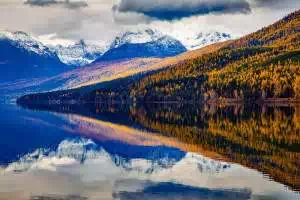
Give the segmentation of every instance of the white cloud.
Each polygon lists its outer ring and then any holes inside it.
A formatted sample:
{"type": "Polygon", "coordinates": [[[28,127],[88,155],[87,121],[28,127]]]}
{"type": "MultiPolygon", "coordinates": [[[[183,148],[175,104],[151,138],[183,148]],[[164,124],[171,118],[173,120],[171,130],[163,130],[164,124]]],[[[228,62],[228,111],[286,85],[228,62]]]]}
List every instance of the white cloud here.
{"type": "Polygon", "coordinates": [[[75,43],[76,42],[72,40],[62,39],[58,38],[56,33],[49,33],[51,34],[42,35],[37,38],[42,42],[47,45],[57,45],[59,44],[65,46],[71,45],[75,43]]]}

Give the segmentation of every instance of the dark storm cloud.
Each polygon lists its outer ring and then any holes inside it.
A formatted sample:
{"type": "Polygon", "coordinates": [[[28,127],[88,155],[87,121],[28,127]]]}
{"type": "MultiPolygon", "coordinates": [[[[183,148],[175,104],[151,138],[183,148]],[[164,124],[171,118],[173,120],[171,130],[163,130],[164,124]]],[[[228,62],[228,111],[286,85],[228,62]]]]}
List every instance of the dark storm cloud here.
{"type": "Polygon", "coordinates": [[[26,0],[24,3],[24,4],[34,6],[48,6],[59,5],[63,6],[67,8],[74,9],[83,7],[87,7],[88,5],[85,1],[81,1],[63,0],[26,0]]]}
{"type": "Polygon", "coordinates": [[[158,19],[163,20],[169,20],[180,19],[185,17],[189,17],[197,15],[203,15],[211,13],[247,13],[251,12],[251,8],[249,3],[245,0],[162,0],[121,0],[118,4],[113,7],[113,12],[132,13],[136,13],[143,14],[149,17],[158,19]]]}

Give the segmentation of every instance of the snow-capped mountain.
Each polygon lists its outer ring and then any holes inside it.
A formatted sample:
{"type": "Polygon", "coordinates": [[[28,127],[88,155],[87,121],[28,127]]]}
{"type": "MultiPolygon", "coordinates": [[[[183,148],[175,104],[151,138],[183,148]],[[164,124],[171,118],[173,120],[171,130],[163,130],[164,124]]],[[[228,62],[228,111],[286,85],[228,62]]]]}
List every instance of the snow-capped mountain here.
{"type": "Polygon", "coordinates": [[[201,32],[193,36],[191,36],[185,37],[180,40],[185,46],[187,49],[192,50],[198,49],[208,45],[213,44],[218,42],[222,42],[228,40],[233,39],[233,36],[229,34],[221,32],[213,31],[211,32],[201,32]]]}
{"type": "MultiPolygon", "coordinates": [[[[103,42],[103,45],[97,44],[87,43],[83,40],[68,46],[63,45],[53,46],[44,44],[37,38],[23,32],[0,32],[0,51],[1,49],[0,61],[1,69],[4,70],[0,77],[1,82],[17,82],[12,86],[18,88],[27,85],[15,80],[26,79],[30,85],[38,85],[41,83],[35,78],[42,78],[42,82],[46,82],[47,89],[56,88],[62,88],[67,84],[68,88],[74,86],[74,84],[68,84],[66,82],[83,84],[87,80],[98,80],[110,74],[116,74],[116,70],[113,66],[112,69],[106,67],[106,72],[100,65],[93,65],[83,70],[80,76],[75,76],[75,82],[72,73],[68,75],[62,72],[70,73],[68,70],[75,69],[67,65],[78,66],[83,66],[95,61],[113,61],[117,60],[122,61],[132,60],[134,58],[145,58],[152,57],[160,58],[177,55],[189,49],[196,49],[209,44],[230,39],[231,35],[224,33],[213,31],[205,33],[200,33],[195,36],[182,35],[184,36],[173,37],[154,29],[144,28],[140,28],[136,30],[126,31],[119,34],[108,45],[103,42]],[[55,80],[55,84],[50,81],[46,81],[52,76],[55,80]],[[55,78],[57,74],[62,74],[63,78],[55,78]],[[100,72],[96,74],[95,70],[100,72]],[[96,67],[98,69],[92,70],[96,67]]],[[[122,66],[123,71],[128,70],[122,66]]],[[[133,65],[137,68],[139,66],[133,65]]]]}
{"type": "Polygon", "coordinates": [[[54,51],[55,51],[62,62],[68,65],[77,66],[83,66],[91,63],[98,58],[101,57],[106,50],[107,49],[106,45],[102,45],[88,44],[83,40],[80,40],[80,41],[72,45],[66,46],[58,45],[53,47],[54,51]]]}
{"type": "Polygon", "coordinates": [[[13,171],[24,172],[29,170],[38,169],[56,170],[52,162],[56,162],[60,160],[66,164],[79,163],[83,164],[91,162],[91,161],[100,160],[110,163],[116,168],[118,168],[122,171],[143,173],[144,174],[151,174],[160,173],[163,171],[170,171],[179,168],[190,168],[195,170],[199,173],[206,173],[211,174],[225,171],[232,167],[231,165],[225,162],[215,160],[193,153],[187,153],[182,159],[178,159],[169,157],[162,157],[158,156],[155,160],[155,155],[152,155],[151,159],[147,158],[125,158],[119,155],[110,153],[102,147],[93,142],[91,139],[79,138],[77,139],[67,139],[62,141],[59,145],[56,150],[46,149],[38,149],[21,157],[17,162],[12,163],[5,168],[5,172],[13,171]]]}
{"type": "Polygon", "coordinates": [[[11,32],[6,31],[2,31],[1,33],[0,31],[0,39],[1,41],[5,40],[9,40],[14,46],[19,48],[23,48],[28,51],[31,52],[35,53],[39,55],[48,56],[55,56],[55,53],[49,48],[41,42],[38,39],[38,38],[32,36],[26,33],[21,31],[11,32]]]}
{"type": "Polygon", "coordinates": [[[38,78],[43,77],[52,76],[68,70],[68,66],[62,63],[56,54],[51,49],[44,45],[35,38],[23,32],[0,32],[0,48],[1,52],[0,57],[0,66],[1,64],[0,78],[1,82],[10,81],[14,81],[18,79],[34,78],[38,78]]]}
{"type": "Polygon", "coordinates": [[[207,32],[202,32],[192,36],[182,36],[177,38],[163,33],[156,29],[144,28],[137,28],[139,29],[125,31],[118,34],[110,43],[110,45],[105,44],[101,45],[89,44],[82,40],[72,45],[66,46],[59,45],[51,48],[57,53],[60,60],[67,65],[78,66],[83,66],[91,63],[94,61],[107,61],[137,58],[154,57],[165,58],[163,57],[175,56],[189,50],[197,49],[207,45],[232,39],[230,34],[215,31],[207,32]]]}
{"type": "Polygon", "coordinates": [[[119,33],[111,43],[110,48],[111,49],[117,48],[123,45],[128,44],[139,44],[152,42],[157,40],[165,36],[160,32],[159,31],[148,28],[144,29],[139,29],[137,30],[127,31],[119,33]]]}
{"type": "Polygon", "coordinates": [[[157,57],[161,58],[165,57],[174,56],[184,52],[187,50],[181,42],[174,38],[168,35],[162,33],[157,30],[147,28],[145,29],[141,29],[134,31],[126,31],[121,33],[112,41],[109,50],[97,61],[104,60],[116,60],[136,58],[153,57],[157,57]]]}

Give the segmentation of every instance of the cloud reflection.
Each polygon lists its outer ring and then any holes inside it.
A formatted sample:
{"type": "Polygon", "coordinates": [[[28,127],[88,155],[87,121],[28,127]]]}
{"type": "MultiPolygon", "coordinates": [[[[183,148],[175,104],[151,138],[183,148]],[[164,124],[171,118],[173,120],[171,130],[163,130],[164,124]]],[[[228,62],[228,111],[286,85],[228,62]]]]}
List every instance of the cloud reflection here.
{"type": "Polygon", "coordinates": [[[113,149],[105,149],[90,139],[78,138],[65,140],[55,149],[39,149],[22,157],[18,161],[7,166],[3,166],[0,173],[0,197],[14,197],[18,195],[18,199],[69,199],[70,197],[94,199],[125,199],[199,199],[236,200],[253,198],[259,194],[266,198],[273,198],[277,196],[282,199],[297,199],[297,194],[287,191],[283,185],[267,180],[261,173],[236,165],[214,160],[194,153],[188,153],[180,159],[171,158],[166,153],[165,157],[152,155],[152,160],[147,157],[126,157],[113,153],[113,149]],[[21,194],[16,191],[26,191],[21,194]]]}

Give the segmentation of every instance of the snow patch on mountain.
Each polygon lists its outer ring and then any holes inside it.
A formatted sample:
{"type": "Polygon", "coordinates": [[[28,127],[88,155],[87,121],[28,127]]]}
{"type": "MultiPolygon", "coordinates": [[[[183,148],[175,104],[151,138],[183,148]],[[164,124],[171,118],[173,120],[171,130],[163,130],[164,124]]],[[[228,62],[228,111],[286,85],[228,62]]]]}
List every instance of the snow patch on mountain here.
{"type": "Polygon", "coordinates": [[[223,42],[228,40],[233,39],[233,36],[230,34],[222,32],[213,31],[211,32],[201,32],[197,34],[192,36],[188,36],[181,39],[180,41],[184,44],[187,49],[192,50],[198,49],[208,45],[213,44],[219,42],[223,42]]]}
{"type": "Polygon", "coordinates": [[[1,173],[14,172],[21,172],[30,171],[36,169],[41,169],[55,171],[58,167],[70,165],[78,163],[85,164],[85,163],[99,160],[111,163],[111,165],[123,171],[134,172],[145,174],[166,173],[173,170],[188,169],[195,170],[199,173],[218,173],[229,169],[231,165],[225,162],[215,160],[193,153],[187,153],[185,157],[178,161],[167,157],[156,160],[149,160],[145,158],[132,159],[124,158],[118,155],[114,155],[110,154],[101,147],[100,147],[90,139],[80,138],[76,139],[68,139],[61,142],[56,150],[44,149],[38,149],[33,152],[23,156],[17,161],[5,167],[1,167],[5,170],[1,173]]]}
{"type": "Polygon", "coordinates": [[[174,44],[178,41],[184,45],[187,50],[193,50],[201,48],[205,46],[219,42],[223,42],[235,38],[231,34],[214,30],[204,31],[200,32],[196,34],[190,33],[181,34],[177,32],[174,34],[160,31],[154,28],[140,27],[135,29],[129,30],[119,33],[112,42],[109,49],[119,48],[123,45],[128,44],[137,44],[150,43],[156,41],[158,41],[166,46],[174,44]]]}
{"type": "Polygon", "coordinates": [[[80,40],[79,42],[67,46],[59,45],[53,47],[55,50],[60,60],[64,63],[68,65],[77,66],[83,66],[91,63],[98,58],[102,56],[105,51],[107,50],[107,45],[105,44],[98,45],[96,44],[87,44],[84,40],[80,40]]]}
{"type": "Polygon", "coordinates": [[[175,38],[171,36],[164,34],[157,30],[148,28],[137,28],[139,29],[121,32],[117,37],[111,42],[109,50],[99,59],[96,61],[102,61],[123,60],[135,58],[147,58],[151,57],[162,58],[166,57],[175,56],[184,52],[187,50],[181,42],[175,38]]]}
{"type": "Polygon", "coordinates": [[[119,51],[115,52],[114,49],[118,49],[124,45],[137,44],[145,44],[145,52],[152,56],[156,52],[161,58],[163,53],[169,56],[181,53],[187,49],[192,50],[218,42],[222,42],[234,38],[229,34],[216,31],[201,32],[195,35],[189,35],[189,34],[173,36],[163,33],[158,30],[145,27],[140,27],[138,28],[124,31],[119,33],[111,42],[107,43],[96,44],[88,43],[82,40],[72,44],[65,44],[53,45],[49,44],[45,45],[40,38],[35,37],[21,31],[13,32],[4,31],[0,32],[0,39],[8,39],[16,46],[43,56],[58,56],[58,57],[62,63],[73,66],[82,66],[87,65],[100,58],[107,53],[120,53],[119,51]]]}
{"type": "Polygon", "coordinates": [[[18,47],[19,48],[23,48],[31,52],[33,52],[39,55],[48,56],[53,56],[54,54],[54,52],[48,47],[38,40],[38,38],[32,36],[24,32],[20,31],[15,32],[1,31],[0,34],[0,40],[10,40],[14,46],[18,47]]]}
{"type": "Polygon", "coordinates": [[[160,39],[166,36],[157,30],[148,28],[141,28],[134,30],[130,30],[119,33],[111,43],[110,48],[110,49],[117,48],[125,44],[139,44],[152,42],[160,39]]]}
{"type": "Polygon", "coordinates": [[[41,42],[41,38],[35,37],[31,35],[24,32],[18,31],[17,32],[1,31],[0,34],[0,40],[8,40],[15,46],[19,48],[23,48],[30,52],[33,52],[39,55],[44,56],[57,56],[62,63],[73,66],[83,66],[89,64],[98,58],[106,51],[108,47],[105,43],[101,44],[91,44],[87,43],[83,40],[72,44],[64,45],[57,45],[45,44],[41,42]]]}

